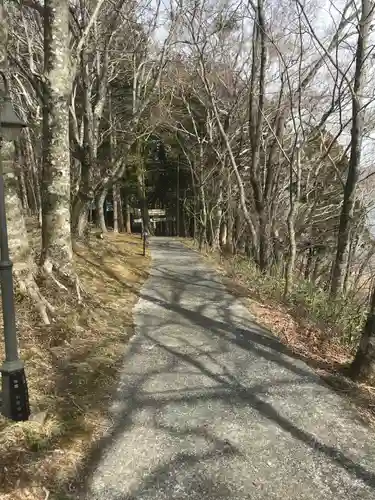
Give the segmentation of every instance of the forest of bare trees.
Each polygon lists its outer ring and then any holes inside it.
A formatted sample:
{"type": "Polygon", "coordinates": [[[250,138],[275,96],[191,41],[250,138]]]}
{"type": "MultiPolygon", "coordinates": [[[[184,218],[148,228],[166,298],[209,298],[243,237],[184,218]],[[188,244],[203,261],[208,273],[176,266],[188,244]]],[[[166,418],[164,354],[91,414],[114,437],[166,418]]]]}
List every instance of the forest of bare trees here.
{"type": "Polygon", "coordinates": [[[39,281],[75,294],[79,302],[86,300],[74,264],[74,241],[84,238],[91,221],[92,206],[96,207],[95,223],[105,233],[104,202],[109,195],[114,202],[114,231],[130,231],[130,208],[141,208],[144,228],[149,229],[148,207],[157,206],[178,214],[180,235],[193,237],[204,248],[229,256],[238,255],[255,265],[262,275],[272,276],[282,284],[284,300],[302,283],[313,293],[322,293],[337,311],[340,304],[361,304],[363,319],[351,342],[359,347],[351,370],[354,376],[370,375],[375,369],[374,325],[375,303],[373,263],[375,248],[371,224],[373,192],[374,123],[373,58],[373,3],[369,0],[325,3],[290,0],[280,2],[250,1],[172,0],[165,4],[160,1],[86,0],[67,2],[57,0],[4,1],[1,14],[1,63],[9,82],[13,103],[20,116],[29,124],[18,143],[3,143],[2,156],[13,167],[4,172],[10,243],[18,291],[35,305],[44,323],[49,324],[55,309],[40,292],[39,281]],[[29,219],[37,220],[42,242],[40,250],[29,243],[27,228],[29,219]],[[177,164],[180,185],[175,192],[177,164]]]}

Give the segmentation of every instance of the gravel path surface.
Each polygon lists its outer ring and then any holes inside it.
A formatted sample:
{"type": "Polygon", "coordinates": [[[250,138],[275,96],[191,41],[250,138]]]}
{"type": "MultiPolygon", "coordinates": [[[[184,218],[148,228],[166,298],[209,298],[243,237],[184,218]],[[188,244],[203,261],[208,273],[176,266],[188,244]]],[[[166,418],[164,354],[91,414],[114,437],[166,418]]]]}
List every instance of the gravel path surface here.
{"type": "Polygon", "coordinates": [[[375,500],[375,435],[361,423],[354,409],[343,399],[329,388],[303,363],[292,356],[276,339],[256,325],[242,303],[226,291],[219,278],[197,253],[172,240],[155,238],[151,244],[153,263],[151,274],[143,289],[136,310],[136,333],[125,356],[121,381],[113,414],[113,425],[105,439],[89,484],[88,500],[218,500],[222,499],[281,500],[375,500]]]}

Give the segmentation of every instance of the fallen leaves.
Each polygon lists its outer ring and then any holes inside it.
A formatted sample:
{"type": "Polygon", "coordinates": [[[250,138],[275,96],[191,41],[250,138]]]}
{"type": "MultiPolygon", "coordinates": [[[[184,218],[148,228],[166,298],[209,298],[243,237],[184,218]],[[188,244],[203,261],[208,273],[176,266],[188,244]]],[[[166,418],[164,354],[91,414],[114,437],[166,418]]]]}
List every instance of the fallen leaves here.
{"type": "Polygon", "coordinates": [[[112,390],[115,386],[122,353],[132,331],[132,309],[141,286],[147,275],[149,259],[141,256],[141,239],[132,236],[108,234],[102,240],[91,236],[87,242],[75,245],[77,271],[87,293],[84,305],[77,305],[73,298],[65,294],[48,296],[49,290],[42,291],[56,306],[58,314],[55,322],[50,325],[41,325],[30,304],[23,300],[17,304],[17,316],[23,357],[25,362],[32,408],[34,416],[30,421],[16,424],[0,417],[0,500],[51,500],[58,497],[59,491],[66,498],[74,483],[79,480],[78,471],[95,440],[99,438],[108,426],[108,413],[112,390]]]}

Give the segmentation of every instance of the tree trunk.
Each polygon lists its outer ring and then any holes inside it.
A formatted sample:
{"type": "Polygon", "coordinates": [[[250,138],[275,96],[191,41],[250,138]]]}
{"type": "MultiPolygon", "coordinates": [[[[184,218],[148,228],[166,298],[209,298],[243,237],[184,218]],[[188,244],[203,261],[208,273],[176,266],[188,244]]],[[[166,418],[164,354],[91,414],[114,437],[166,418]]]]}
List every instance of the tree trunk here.
{"type": "Polygon", "coordinates": [[[227,221],[227,225],[226,248],[226,252],[232,255],[234,254],[234,243],[233,239],[234,233],[234,219],[233,208],[231,202],[230,195],[228,196],[227,221]]]}
{"type": "Polygon", "coordinates": [[[20,188],[20,194],[22,202],[22,207],[24,211],[27,215],[30,215],[30,209],[28,201],[27,191],[25,179],[24,170],[22,165],[20,165],[18,169],[18,180],[20,188]]]}
{"type": "Polygon", "coordinates": [[[238,210],[235,215],[234,223],[233,228],[233,244],[234,252],[236,255],[240,247],[240,243],[241,237],[243,230],[242,226],[243,224],[242,216],[243,210],[238,210]]]}
{"type": "Polygon", "coordinates": [[[130,207],[128,199],[128,195],[129,194],[125,193],[124,198],[124,207],[125,223],[124,221],[125,227],[125,232],[129,234],[131,234],[131,220],[130,207]]]}
{"type": "MultiPolygon", "coordinates": [[[[266,273],[269,268],[270,261],[269,260],[269,243],[270,237],[268,227],[268,218],[264,208],[258,211],[259,225],[259,268],[262,273],[266,273]]],[[[256,253],[253,258],[256,259],[256,253]]]]}
{"type": "Polygon", "coordinates": [[[182,237],[185,238],[190,236],[190,220],[189,213],[187,210],[187,191],[185,188],[184,193],[182,208],[181,214],[182,216],[182,237]]]}
{"type": "Polygon", "coordinates": [[[113,218],[114,216],[113,225],[113,231],[116,233],[120,232],[119,231],[119,205],[120,205],[119,201],[120,199],[119,194],[119,190],[117,184],[114,184],[112,188],[113,198],[113,218]]]}
{"type": "Polygon", "coordinates": [[[206,203],[204,187],[202,181],[199,187],[200,215],[199,239],[199,250],[202,251],[203,247],[206,243],[207,229],[207,219],[208,221],[206,203]]]}
{"type": "Polygon", "coordinates": [[[211,249],[214,243],[214,225],[212,209],[208,206],[207,213],[207,221],[206,234],[205,238],[207,242],[207,244],[210,248],[211,249]]]}
{"type": "MultiPolygon", "coordinates": [[[[255,209],[258,217],[259,245],[259,259],[257,262],[261,271],[266,272],[269,266],[269,248],[268,221],[262,188],[259,169],[260,163],[261,140],[264,117],[264,97],[266,62],[267,57],[266,44],[266,32],[263,0],[257,0],[256,18],[254,22],[253,33],[252,56],[252,66],[249,99],[249,104],[248,129],[251,147],[250,183],[252,187],[255,209]]],[[[257,254],[254,253],[255,259],[257,254]]]]}
{"type": "Polygon", "coordinates": [[[30,189],[32,190],[32,194],[36,209],[36,213],[38,213],[38,218],[40,229],[42,226],[42,207],[41,194],[40,171],[36,160],[29,129],[24,132],[26,136],[25,146],[27,153],[26,159],[28,168],[32,174],[33,184],[30,183],[30,189]]]}
{"type": "MultiPolygon", "coordinates": [[[[82,205],[80,208],[79,214],[78,215],[78,219],[75,226],[75,231],[76,237],[80,237],[81,239],[84,234],[85,234],[85,230],[89,222],[89,212],[86,208],[86,205],[82,205]]],[[[91,201],[90,204],[91,206],[91,201]]]]}
{"type": "Polygon", "coordinates": [[[223,220],[220,227],[220,237],[219,235],[220,242],[220,247],[222,248],[226,247],[227,243],[227,222],[224,220],[223,220]]]}
{"type": "MultiPolygon", "coordinates": [[[[94,121],[92,105],[91,85],[89,67],[89,56],[86,47],[84,46],[80,57],[81,67],[82,96],[83,112],[83,142],[80,151],[81,170],[79,180],[79,187],[73,204],[72,219],[73,232],[82,238],[88,219],[88,211],[94,199],[93,172],[97,157],[96,136],[94,129],[94,121]]],[[[82,25],[87,26],[88,21],[85,9],[82,14],[82,25]]]]}
{"type": "Polygon", "coordinates": [[[218,196],[216,201],[216,205],[214,208],[214,212],[212,220],[212,249],[215,250],[219,248],[220,244],[220,236],[222,221],[222,215],[223,209],[222,211],[223,195],[223,179],[221,179],[219,186],[219,191],[218,196]]]}
{"type": "Polygon", "coordinates": [[[137,174],[138,188],[138,192],[140,203],[142,222],[143,231],[144,231],[149,233],[150,227],[150,222],[148,208],[148,202],[146,194],[146,190],[144,174],[143,167],[138,166],[137,174]]]}
{"type": "MultiPolygon", "coordinates": [[[[69,8],[68,3],[57,0],[45,0],[44,19],[44,66],[43,139],[42,217],[42,243],[41,266],[44,274],[51,277],[54,271],[75,285],[77,294],[80,300],[78,279],[74,268],[70,220],[70,154],[69,131],[69,99],[71,90],[70,63],[69,8]]],[[[61,288],[66,288],[60,283],[55,280],[61,288]]]]}
{"type": "Polygon", "coordinates": [[[370,307],[365,325],[363,329],[358,349],[354,359],[350,367],[350,375],[355,379],[375,379],[375,283],[374,283],[371,294],[370,307]]]}
{"type": "Polygon", "coordinates": [[[106,198],[107,192],[106,190],[103,190],[97,195],[96,200],[97,222],[98,227],[100,228],[103,233],[107,233],[107,230],[104,211],[104,203],[106,198]]]}
{"type": "Polygon", "coordinates": [[[354,231],[354,234],[350,237],[350,241],[348,254],[345,273],[343,284],[343,292],[345,296],[350,288],[350,283],[352,276],[352,266],[354,258],[356,253],[359,240],[359,235],[358,231],[354,231]]]}
{"type": "Polygon", "coordinates": [[[285,277],[284,298],[290,293],[293,283],[293,276],[295,268],[295,264],[297,251],[295,228],[295,219],[297,214],[300,196],[301,172],[300,152],[299,149],[296,153],[296,162],[295,169],[292,161],[291,160],[290,167],[289,198],[290,204],[287,222],[289,242],[289,252],[285,273],[285,277]],[[294,170],[296,170],[296,178],[294,181],[294,170]]]}
{"type": "Polygon", "coordinates": [[[337,248],[336,257],[333,265],[330,294],[334,298],[341,294],[343,289],[347,258],[349,239],[355,201],[355,195],[361,156],[361,148],[364,120],[363,98],[362,97],[365,79],[366,47],[368,43],[369,31],[374,9],[370,0],[362,0],[362,11],[359,25],[354,82],[354,86],[352,96],[352,117],[351,140],[351,147],[348,173],[344,191],[344,197],[340,216],[339,229],[337,239],[337,248]]]}
{"type": "Polygon", "coordinates": [[[82,237],[84,233],[88,220],[88,212],[91,205],[94,200],[94,193],[92,185],[92,168],[91,161],[92,157],[89,153],[88,147],[84,147],[84,154],[81,163],[81,173],[78,191],[74,199],[72,209],[72,227],[73,231],[77,236],[82,237]]]}
{"type": "Polygon", "coordinates": [[[283,246],[282,241],[280,237],[278,229],[274,221],[272,225],[272,240],[273,262],[273,273],[276,275],[284,275],[280,271],[283,267],[283,246]]]}
{"type": "Polygon", "coordinates": [[[121,195],[121,191],[119,188],[118,201],[118,228],[119,232],[124,232],[124,220],[123,205],[121,195]]]}
{"type": "Polygon", "coordinates": [[[310,248],[308,248],[307,253],[306,264],[304,268],[304,278],[306,281],[310,281],[312,268],[314,253],[314,248],[310,246],[310,248]]]}
{"type": "Polygon", "coordinates": [[[5,142],[2,147],[1,153],[2,157],[3,177],[5,186],[5,201],[7,220],[8,237],[10,253],[13,263],[13,271],[16,287],[22,295],[32,300],[34,306],[39,313],[44,324],[50,324],[49,314],[54,312],[53,308],[45,299],[40,292],[39,288],[35,281],[34,274],[37,270],[29,243],[25,221],[18,193],[18,188],[17,179],[14,169],[14,148],[12,143],[5,142]]]}
{"type": "Polygon", "coordinates": [[[191,166],[191,183],[193,195],[193,205],[192,209],[193,213],[191,228],[191,231],[193,239],[196,242],[198,238],[197,222],[198,206],[198,199],[196,186],[194,172],[192,165],[191,166]]]}
{"type": "Polygon", "coordinates": [[[20,140],[20,154],[25,164],[27,175],[26,189],[29,208],[30,206],[31,213],[36,214],[40,217],[41,209],[41,199],[39,177],[35,163],[35,159],[30,136],[30,132],[26,130],[23,137],[20,140]]]}
{"type": "Polygon", "coordinates": [[[319,256],[316,256],[312,273],[311,279],[312,283],[317,284],[317,280],[318,280],[321,267],[322,258],[318,255],[319,256]]]}
{"type": "Polygon", "coordinates": [[[27,188],[26,187],[24,167],[21,149],[19,143],[15,143],[15,167],[17,175],[18,181],[20,199],[22,203],[22,208],[25,214],[30,215],[30,210],[28,200],[27,188]]]}

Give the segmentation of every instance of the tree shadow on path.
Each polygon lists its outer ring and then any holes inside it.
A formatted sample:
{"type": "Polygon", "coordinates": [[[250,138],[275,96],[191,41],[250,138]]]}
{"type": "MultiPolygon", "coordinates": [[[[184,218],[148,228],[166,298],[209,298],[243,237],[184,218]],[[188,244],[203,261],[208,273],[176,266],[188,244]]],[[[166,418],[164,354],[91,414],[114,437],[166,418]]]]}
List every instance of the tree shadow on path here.
{"type": "MultiPolygon", "coordinates": [[[[179,347],[173,347],[160,340],[157,334],[146,333],[137,337],[130,345],[123,362],[124,369],[121,393],[120,409],[110,430],[94,447],[79,473],[84,482],[80,489],[84,493],[88,490],[91,477],[99,463],[121,435],[131,431],[136,415],[144,409],[150,409],[156,417],[168,405],[176,403],[196,404],[205,402],[222,401],[229,403],[235,408],[250,407],[263,418],[272,422],[292,437],[326,458],[368,486],[375,489],[375,474],[350,458],[335,446],[327,445],[309,432],[299,427],[277,411],[270,403],[263,400],[260,396],[267,392],[267,384],[245,386],[222,364],[217,361],[221,374],[207,367],[200,359],[195,345],[193,354],[179,347]],[[171,373],[178,367],[183,367],[186,374],[190,368],[195,373],[199,373],[212,382],[211,387],[201,385],[184,390],[168,390],[151,393],[145,391],[146,385],[153,377],[171,373]],[[144,367],[144,374],[125,373],[130,360],[142,350],[145,344],[152,346],[163,354],[163,366],[151,368],[144,367]]],[[[139,295],[144,301],[172,314],[167,315],[167,323],[160,317],[148,319],[155,322],[155,330],[180,324],[181,319],[200,328],[213,338],[222,341],[223,351],[231,345],[291,373],[293,385],[299,377],[298,384],[311,383],[327,388],[326,384],[305,365],[284,345],[254,322],[251,328],[235,328],[229,312],[231,303],[223,308],[225,320],[211,318],[203,314],[202,307],[193,310],[181,304],[180,298],[183,294],[185,286],[189,286],[200,280],[191,272],[192,278],[179,277],[179,286],[172,298],[160,287],[155,294],[143,291],[139,295]]],[[[130,496],[114,492],[107,492],[107,500],[135,500],[149,490],[167,489],[172,494],[170,474],[176,467],[187,467],[228,454],[237,455],[239,450],[229,444],[229,448],[223,445],[223,440],[217,436],[208,436],[198,427],[190,426],[185,432],[191,435],[198,434],[211,441],[211,449],[206,452],[192,454],[181,452],[168,463],[164,463],[149,472],[137,489],[130,496]]],[[[202,486],[193,485],[188,497],[192,500],[206,497],[205,488],[216,491],[215,498],[232,498],[226,484],[204,484],[207,479],[202,479],[202,486]],[[204,491],[198,491],[201,486],[204,491]]],[[[171,434],[182,431],[164,425],[163,430],[171,434]]],[[[275,379],[274,384],[287,384],[291,381],[275,379]]],[[[160,429],[161,424],[155,417],[153,425],[160,429]]],[[[228,302],[235,301],[235,297],[228,297],[228,302]]],[[[177,493],[172,498],[179,498],[177,493]]],[[[163,271],[158,269],[161,276],[163,271]]]]}

